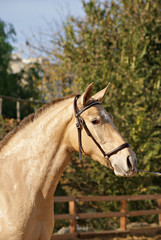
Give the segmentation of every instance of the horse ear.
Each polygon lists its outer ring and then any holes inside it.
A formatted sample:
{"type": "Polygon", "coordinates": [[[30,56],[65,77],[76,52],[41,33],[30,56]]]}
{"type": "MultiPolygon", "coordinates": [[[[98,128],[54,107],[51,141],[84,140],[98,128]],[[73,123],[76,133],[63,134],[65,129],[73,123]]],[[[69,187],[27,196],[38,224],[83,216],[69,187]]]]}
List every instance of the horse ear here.
{"type": "Polygon", "coordinates": [[[101,102],[103,101],[107,93],[108,89],[110,85],[110,83],[108,83],[108,85],[102,90],[97,93],[93,96],[91,97],[95,100],[101,102]]]}
{"type": "Polygon", "coordinates": [[[93,88],[94,82],[92,82],[86,89],[82,95],[80,97],[78,102],[79,106],[81,103],[81,107],[86,105],[89,100],[92,96],[93,92],[93,88]]]}

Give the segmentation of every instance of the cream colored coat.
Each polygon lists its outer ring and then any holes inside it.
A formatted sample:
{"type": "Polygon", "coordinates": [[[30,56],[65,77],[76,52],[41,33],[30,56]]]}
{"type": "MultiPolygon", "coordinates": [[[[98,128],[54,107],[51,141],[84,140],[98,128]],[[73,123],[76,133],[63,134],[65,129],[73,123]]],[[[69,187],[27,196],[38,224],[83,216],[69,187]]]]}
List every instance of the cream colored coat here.
{"type": "MultiPolygon", "coordinates": [[[[54,225],[53,196],[61,175],[70,159],[71,155],[74,151],[78,151],[77,131],[75,125],[75,118],[73,108],[73,102],[74,96],[58,100],[49,104],[23,121],[17,129],[6,137],[0,144],[0,240],[50,240],[54,225]]],[[[108,152],[125,142],[115,127],[109,114],[98,104],[83,112],[82,116],[86,122],[90,130],[102,147],[108,152]],[[92,119],[98,119],[97,127],[92,125],[92,119]]],[[[110,157],[111,165],[116,175],[125,176],[132,176],[136,171],[136,157],[134,153],[129,147],[110,157]]],[[[90,156],[106,166],[106,161],[100,151],[83,130],[82,137],[83,147],[85,154],[90,156]]],[[[92,96],[93,87],[91,83],[78,100],[79,109],[86,105],[88,101],[92,96]]],[[[93,99],[102,101],[107,91],[108,87],[94,95],[93,99]]]]}

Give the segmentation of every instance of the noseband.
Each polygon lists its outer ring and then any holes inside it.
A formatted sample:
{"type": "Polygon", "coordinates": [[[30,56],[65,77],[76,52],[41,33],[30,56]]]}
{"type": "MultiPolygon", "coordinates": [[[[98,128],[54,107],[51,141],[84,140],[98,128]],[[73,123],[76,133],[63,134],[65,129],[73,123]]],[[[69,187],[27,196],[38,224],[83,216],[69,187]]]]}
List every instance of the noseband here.
{"type": "Polygon", "coordinates": [[[94,142],[100,150],[104,156],[107,161],[108,161],[111,156],[124,149],[129,147],[131,146],[127,143],[125,143],[116,148],[108,153],[105,152],[101,146],[96,140],[93,136],[91,132],[89,130],[83,118],[79,116],[82,114],[82,113],[91,107],[97,104],[101,104],[99,103],[101,102],[95,101],[91,103],[85,107],[83,109],[79,110],[77,104],[77,100],[80,96],[81,95],[77,95],[74,99],[74,109],[76,120],[76,126],[78,131],[78,135],[79,151],[79,159],[81,159],[83,149],[82,145],[81,134],[83,127],[89,137],[91,137],[94,142]]]}

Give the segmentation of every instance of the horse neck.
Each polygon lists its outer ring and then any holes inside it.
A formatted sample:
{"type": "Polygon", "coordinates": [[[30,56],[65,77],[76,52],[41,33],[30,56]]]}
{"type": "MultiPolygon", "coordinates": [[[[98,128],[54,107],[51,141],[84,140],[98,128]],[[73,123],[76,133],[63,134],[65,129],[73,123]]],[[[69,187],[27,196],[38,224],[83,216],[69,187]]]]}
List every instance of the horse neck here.
{"type": "Polygon", "coordinates": [[[45,143],[45,151],[43,155],[44,155],[45,163],[44,169],[46,169],[46,171],[44,171],[44,176],[41,187],[42,191],[44,197],[53,197],[53,195],[56,189],[57,185],[64,170],[70,158],[72,153],[70,149],[68,138],[68,125],[69,125],[73,115],[73,99],[71,99],[66,102],[63,103],[56,107],[55,111],[54,116],[51,116],[47,119],[49,119],[48,124],[45,125],[45,130],[47,137],[48,135],[48,139],[45,143]]]}
{"type": "Polygon", "coordinates": [[[5,155],[10,162],[11,158],[15,169],[15,165],[18,164],[21,169],[22,179],[25,179],[25,183],[30,191],[32,187],[33,194],[41,190],[44,197],[52,196],[55,190],[61,175],[65,168],[68,162],[71,155],[68,144],[67,137],[67,127],[71,120],[73,112],[73,105],[72,103],[73,99],[68,99],[54,105],[50,107],[38,116],[37,119],[30,123],[22,129],[12,138],[4,149],[5,151],[5,155]]]}

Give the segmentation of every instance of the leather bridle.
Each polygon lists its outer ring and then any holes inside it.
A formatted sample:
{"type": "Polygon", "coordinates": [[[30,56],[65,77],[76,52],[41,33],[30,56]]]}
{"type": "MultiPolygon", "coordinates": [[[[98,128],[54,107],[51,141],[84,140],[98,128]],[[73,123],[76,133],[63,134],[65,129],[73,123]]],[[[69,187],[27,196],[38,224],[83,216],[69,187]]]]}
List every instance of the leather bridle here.
{"type": "Polygon", "coordinates": [[[101,146],[96,140],[88,128],[83,118],[79,116],[82,114],[82,113],[91,107],[95,105],[97,105],[101,103],[98,101],[94,101],[90,103],[90,104],[83,108],[84,109],[79,110],[77,104],[77,100],[80,96],[81,95],[77,95],[74,99],[74,109],[76,120],[76,126],[78,131],[78,135],[79,151],[79,158],[81,159],[83,149],[82,145],[81,134],[83,127],[89,137],[91,137],[94,142],[100,150],[104,156],[107,161],[108,161],[111,156],[124,149],[125,148],[129,148],[130,146],[127,142],[123,144],[111,151],[107,153],[105,152],[101,146]]]}

